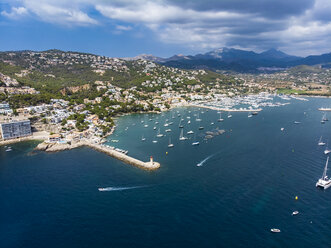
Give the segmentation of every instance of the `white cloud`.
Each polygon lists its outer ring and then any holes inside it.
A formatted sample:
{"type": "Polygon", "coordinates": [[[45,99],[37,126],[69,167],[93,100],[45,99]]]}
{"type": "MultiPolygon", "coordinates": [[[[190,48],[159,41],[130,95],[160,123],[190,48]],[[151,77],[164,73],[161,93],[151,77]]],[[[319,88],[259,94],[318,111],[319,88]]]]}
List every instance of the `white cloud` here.
{"type": "Polygon", "coordinates": [[[2,15],[8,18],[16,19],[20,17],[24,16],[28,14],[28,10],[24,7],[12,7],[10,12],[2,11],[1,14],[2,15]]]}
{"type": "Polygon", "coordinates": [[[149,29],[163,42],[190,46],[197,50],[201,50],[228,46],[259,50],[275,47],[290,52],[305,54],[309,52],[330,50],[329,41],[331,37],[331,0],[290,0],[279,0],[274,2],[272,12],[270,8],[270,1],[252,0],[223,1],[205,0],[186,1],[164,0],[74,0],[17,0],[14,2],[22,7],[12,7],[10,12],[2,11],[1,14],[10,18],[14,18],[28,14],[32,14],[44,21],[64,25],[92,25],[101,24],[103,18],[111,19],[112,26],[116,34],[120,34],[125,31],[132,30],[137,27],[145,27],[149,29]],[[88,14],[90,9],[98,12],[104,17],[93,18],[88,14]],[[296,6],[295,2],[304,4],[296,6]]]}

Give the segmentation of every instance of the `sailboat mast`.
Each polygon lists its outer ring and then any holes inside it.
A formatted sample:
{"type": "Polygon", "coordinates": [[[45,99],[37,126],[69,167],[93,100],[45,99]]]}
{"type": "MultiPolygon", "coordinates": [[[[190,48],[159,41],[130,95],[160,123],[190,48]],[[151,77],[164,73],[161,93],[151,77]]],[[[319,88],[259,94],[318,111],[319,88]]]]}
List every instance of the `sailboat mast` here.
{"type": "Polygon", "coordinates": [[[326,178],[327,168],[329,159],[329,155],[327,158],[327,160],[323,174],[322,179],[324,180],[326,178]]]}

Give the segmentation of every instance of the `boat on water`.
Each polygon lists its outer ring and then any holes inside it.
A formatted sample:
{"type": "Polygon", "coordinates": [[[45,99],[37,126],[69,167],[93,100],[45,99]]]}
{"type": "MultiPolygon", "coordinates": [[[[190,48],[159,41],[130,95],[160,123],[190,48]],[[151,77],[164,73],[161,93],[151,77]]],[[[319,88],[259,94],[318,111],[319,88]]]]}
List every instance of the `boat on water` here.
{"type": "Polygon", "coordinates": [[[182,128],[179,139],[181,141],[187,140],[188,138],[183,135],[183,130],[182,128]]]}
{"type": "Polygon", "coordinates": [[[327,155],[330,153],[331,153],[331,148],[330,150],[327,146],[325,150],[324,149],[324,154],[327,155]]]}
{"type": "Polygon", "coordinates": [[[195,133],[191,130],[186,133],[188,134],[193,134],[195,133]]]}
{"type": "Polygon", "coordinates": [[[142,136],[141,140],[144,141],[147,139],[142,135],[142,136]]]}
{"type": "Polygon", "coordinates": [[[13,150],[11,149],[13,148],[9,147],[4,151],[9,152],[13,150]]]}
{"type": "Polygon", "coordinates": [[[212,121],[210,125],[214,125],[214,121],[213,123],[212,121]]]}
{"type": "Polygon", "coordinates": [[[204,128],[205,127],[201,126],[200,125],[199,130],[203,130],[204,128]]]}
{"type": "Polygon", "coordinates": [[[166,123],[165,122],[164,127],[168,127],[169,125],[170,124],[166,123]]]}
{"type": "Polygon", "coordinates": [[[158,143],[158,141],[156,140],[151,141],[154,143],[158,143]]]}
{"type": "Polygon", "coordinates": [[[292,212],[293,217],[294,215],[298,215],[299,213],[299,211],[296,211],[292,212]]]}
{"type": "Polygon", "coordinates": [[[113,139],[112,138],[111,142],[115,143],[119,142],[119,140],[113,139]]]}
{"type": "Polygon", "coordinates": [[[156,125],[160,123],[156,121],[155,124],[156,125]]]}
{"type": "Polygon", "coordinates": [[[284,128],[279,129],[282,131],[284,131],[284,128]]]}
{"type": "Polygon", "coordinates": [[[302,122],[296,121],[294,121],[294,124],[300,124],[302,122]]]}
{"type": "Polygon", "coordinates": [[[259,112],[256,111],[252,112],[252,115],[258,115],[258,113],[259,112]]]}
{"type": "Polygon", "coordinates": [[[251,112],[249,112],[248,117],[249,118],[251,118],[253,116],[251,112]]]}
{"type": "Polygon", "coordinates": [[[159,137],[159,138],[164,136],[164,135],[160,133],[160,129],[159,127],[158,132],[156,136],[159,137]]]}
{"type": "Polygon", "coordinates": [[[188,120],[187,124],[190,124],[191,122],[192,121],[188,120]]]}
{"type": "Polygon", "coordinates": [[[174,146],[175,145],[171,143],[171,138],[169,136],[169,141],[168,148],[173,148],[174,146]]]}
{"type": "Polygon", "coordinates": [[[182,119],[181,119],[179,124],[179,128],[183,128],[184,126],[182,124],[182,119]]]}
{"type": "Polygon", "coordinates": [[[154,125],[153,129],[156,130],[156,127],[154,125]]]}
{"type": "Polygon", "coordinates": [[[330,187],[331,187],[331,179],[328,178],[327,173],[329,157],[328,155],[325,167],[323,173],[322,177],[317,181],[316,186],[317,187],[324,189],[324,190],[330,187]]]}
{"type": "Polygon", "coordinates": [[[220,118],[216,121],[221,122],[225,120],[222,118],[222,113],[220,111],[220,118]]]}
{"type": "Polygon", "coordinates": [[[203,119],[199,118],[199,112],[197,115],[196,121],[197,121],[199,122],[203,119]]]}
{"type": "Polygon", "coordinates": [[[321,136],[318,143],[319,146],[324,146],[326,143],[322,141],[322,136],[321,136]]]}
{"type": "Polygon", "coordinates": [[[271,232],[276,233],[280,233],[281,231],[282,230],[275,228],[270,229],[271,232]]]}
{"type": "Polygon", "coordinates": [[[321,124],[326,124],[324,123],[329,120],[326,118],[326,114],[324,114],[321,120],[321,124]]]}
{"type": "Polygon", "coordinates": [[[227,118],[232,118],[232,116],[230,112],[228,112],[228,114],[227,118]]]}
{"type": "Polygon", "coordinates": [[[143,126],[146,128],[149,126],[146,124],[143,126]]]}
{"type": "Polygon", "coordinates": [[[169,129],[166,129],[165,132],[171,132],[173,130],[169,129]]]}

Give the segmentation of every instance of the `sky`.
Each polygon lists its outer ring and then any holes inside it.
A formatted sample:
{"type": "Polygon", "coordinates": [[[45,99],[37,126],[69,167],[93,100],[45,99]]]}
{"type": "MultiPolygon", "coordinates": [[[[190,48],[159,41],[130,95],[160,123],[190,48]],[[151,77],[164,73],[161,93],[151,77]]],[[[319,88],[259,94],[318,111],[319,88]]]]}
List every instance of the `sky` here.
{"type": "Polygon", "coordinates": [[[113,57],[131,57],[141,54],[151,54],[162,57],[167,57],[177,54],[193,55],[206,52],[223,47],[229,47],[260,52],[272,48],[278,49],[293,55],[304,56],[331,52],[331,0],[0,0],[0,51],[19,50],[36,50],[59,49],[67,51],[75,51],[86,52],[113,57]]]}

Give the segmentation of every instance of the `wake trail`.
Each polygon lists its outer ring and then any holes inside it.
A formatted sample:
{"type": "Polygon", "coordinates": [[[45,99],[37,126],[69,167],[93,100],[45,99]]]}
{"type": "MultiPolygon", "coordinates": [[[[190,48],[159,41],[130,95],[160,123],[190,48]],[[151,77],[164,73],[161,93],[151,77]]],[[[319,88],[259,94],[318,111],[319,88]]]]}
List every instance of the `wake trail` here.
{"type": "Polygon", "coordinates": [[[119,191],[128,190],[147,187],[149,186],[132,186],[130,187],[112,187],[98,188],[98,191],[102,191],[100,192],[107,191],[119,191]]]}

